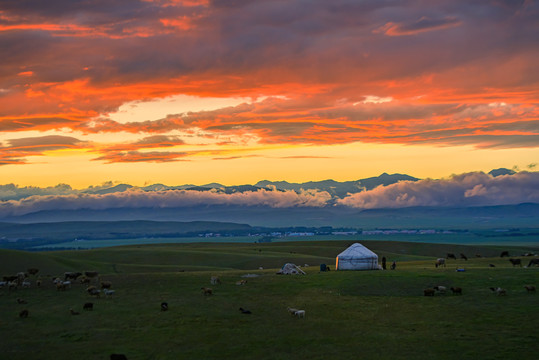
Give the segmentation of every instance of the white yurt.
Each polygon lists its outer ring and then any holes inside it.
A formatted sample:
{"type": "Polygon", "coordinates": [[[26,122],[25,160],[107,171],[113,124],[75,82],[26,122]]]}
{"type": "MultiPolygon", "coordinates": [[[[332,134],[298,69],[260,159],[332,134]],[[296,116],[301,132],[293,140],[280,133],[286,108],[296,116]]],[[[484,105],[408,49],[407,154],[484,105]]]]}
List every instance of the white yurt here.
{"type": "Polygon", "coordinates": [[[336,259],[336,270],[375,270],[379,269],[378,262],[378,256],[373,252],[364,246],[358,243],[355,243],[349,247],[338,255],[336,259]]]}

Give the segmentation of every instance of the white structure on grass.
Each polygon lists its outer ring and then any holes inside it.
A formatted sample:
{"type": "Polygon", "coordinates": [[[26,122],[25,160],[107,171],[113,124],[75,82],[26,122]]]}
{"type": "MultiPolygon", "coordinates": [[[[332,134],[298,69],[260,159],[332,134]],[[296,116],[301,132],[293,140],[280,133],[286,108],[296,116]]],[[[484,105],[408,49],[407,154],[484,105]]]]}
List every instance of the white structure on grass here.
{"type": "Polygon", "coordinates": [[[336,270],[379,270],[378,260],[378,256],[373,252],[359,243],[355,243],[349,247],[338,255],[336,259],[336,270]]]}

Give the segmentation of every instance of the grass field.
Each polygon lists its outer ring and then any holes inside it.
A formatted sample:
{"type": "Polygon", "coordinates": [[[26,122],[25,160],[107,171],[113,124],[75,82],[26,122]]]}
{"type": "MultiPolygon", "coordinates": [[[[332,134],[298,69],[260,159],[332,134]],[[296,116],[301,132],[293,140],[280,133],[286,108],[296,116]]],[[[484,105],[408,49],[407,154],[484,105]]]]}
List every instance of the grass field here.
{"type": "Polygon", "coordinates": [[[377,241],[362,243],[381,256],[398,263],[395,271],[341,271],[319,272],[319,264],[326,263],[333,269],[336,255],[350,245],[349,241],[295,242],[260,244],[182,244],[140,245],[76,251],[38,252],[0,251],[0,272],[6,276],[36,266],[44,285],[35,287],[35,277],[29,277],[33,285],[28,289],[0,289],[0,359],[108,359],[110,352],[125,353],[129,359],[323,359],[331,358],[391,359],[502,359],[535,358],[538,336],[536,328],[539,317],[539,295],[525,292],[525,284],[539,285],[539,268],[513,267],[507,258],[500,258],[500,250],[507,250],[527,264],[529,258],[516,255],[539,251],[537,246],[508,247],[476,246],[377,241]],[[101,280],[110,280],[116,292],[112,298],[93,298],[85,292],[85,285],[75,284],[67,291],[56,291],[51,279],[64,271],[99,270],[101,280]],[[436,285],[463,287],[463,296],[449,294],[423,297],[423,289],[436,285]],[[301,264],[307,276],[288,276],[274,274],[286,262],[301,264]],[[434,268],[434,259],[448,253],[466,253],[469,260],[449,260],[446,268],[434,268]],[[305,319],[294,318],[285,311],[288,306],[307,310],[305,319]],[[496,296],[488,288],[499,286],[507,289],[507,296],[496,296]],[[203,296],[200,289],[208,285],[214,289],[213,296],[203,296]],[[210,285],[211,275],[220,275],[222,285],[210,285]],[[89,301],[94,303],[94,311],[82,311],[82,305],[89,301]],[[22,309],[29,309],[29,317],[24,319],[17,317],[22,309]],[[169,303],[169,311],[159,311],[162,301],[169,303]],[[251,315],[240,314],[239,307],[251,310],[251,315]],[[70,307],[82,314],[75,316],[69,314],[70,307]],[[29,304],[18,304],[16,298],[23,298],[29,304]],[[248,280],[244,286],[235,285],[241,279],[248,280]],[[456,272],[457,266],[467,271],[456,272]]]}

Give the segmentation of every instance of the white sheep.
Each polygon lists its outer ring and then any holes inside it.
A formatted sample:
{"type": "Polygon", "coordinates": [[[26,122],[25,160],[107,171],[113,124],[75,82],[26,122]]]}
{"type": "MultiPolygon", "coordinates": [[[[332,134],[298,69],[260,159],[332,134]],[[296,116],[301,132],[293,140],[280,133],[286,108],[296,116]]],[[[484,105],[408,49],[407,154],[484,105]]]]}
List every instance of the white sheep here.
{"type": "Polygon", "coordinates": [[[441,294],[445,294],[447,289],[445,286],[434,286],[433,288],[441,294]]]}
{"type": "Polygon", "coordinates": [[[299,309],[293,308],[288,307],[287,310],[290,315],[295,315],[295,314],[298,310],[299,309]]]}
{"type": "Polygon", "coordinates": [[[5,281],[0,281],[0,288],[1,288],[7,285],[8,283],[5,281]]]}
{"type": "Polygon", "coordinates": [[[506,295],[506,290],[502,288],[498,287],[494,288],[492,287],[489,289],[498,295],[498,296],[502,295],[506,295]]]}
{"type": "Polygon", "coordinates": [[[105,296],[109,296],[112,297],[112,296],[115,292],[115,290],[107,289],[103,289],[103,293],[104,291],[105,296]]]}
{"type": "Polygon", "coordinates": [[[25,281],[22,282],[22,287],[24,288],[28,288],[32,285],[31,284],[30,282],[25,280],[25,281]]]}
{"type": "Polygon", "coordinates": [[[221,281],[219,277],[217,276],[211,276],[211,277],[210,281],[212,285],[222,284],[221,283],[221,281]]]}
{"type": "Polygon", "coordinates": [[[295,311],[294,315],[298,317],[299,318],[304,318],[305,316],[305,310],[299,310],[295,311]]]}

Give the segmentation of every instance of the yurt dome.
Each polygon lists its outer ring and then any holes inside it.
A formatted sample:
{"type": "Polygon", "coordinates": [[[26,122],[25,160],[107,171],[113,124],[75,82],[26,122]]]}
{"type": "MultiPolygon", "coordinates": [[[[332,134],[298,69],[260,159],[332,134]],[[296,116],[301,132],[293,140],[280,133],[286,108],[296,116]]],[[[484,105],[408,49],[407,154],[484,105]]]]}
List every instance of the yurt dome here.
{"type": "Polygon", "coordinates": [[[359,243],[355,243],[349,247],[338,255],[336,259],[336,270],[375,270],[379,269],[378,264],[378,256],[373,252],[364,246],[359,243]]]}

